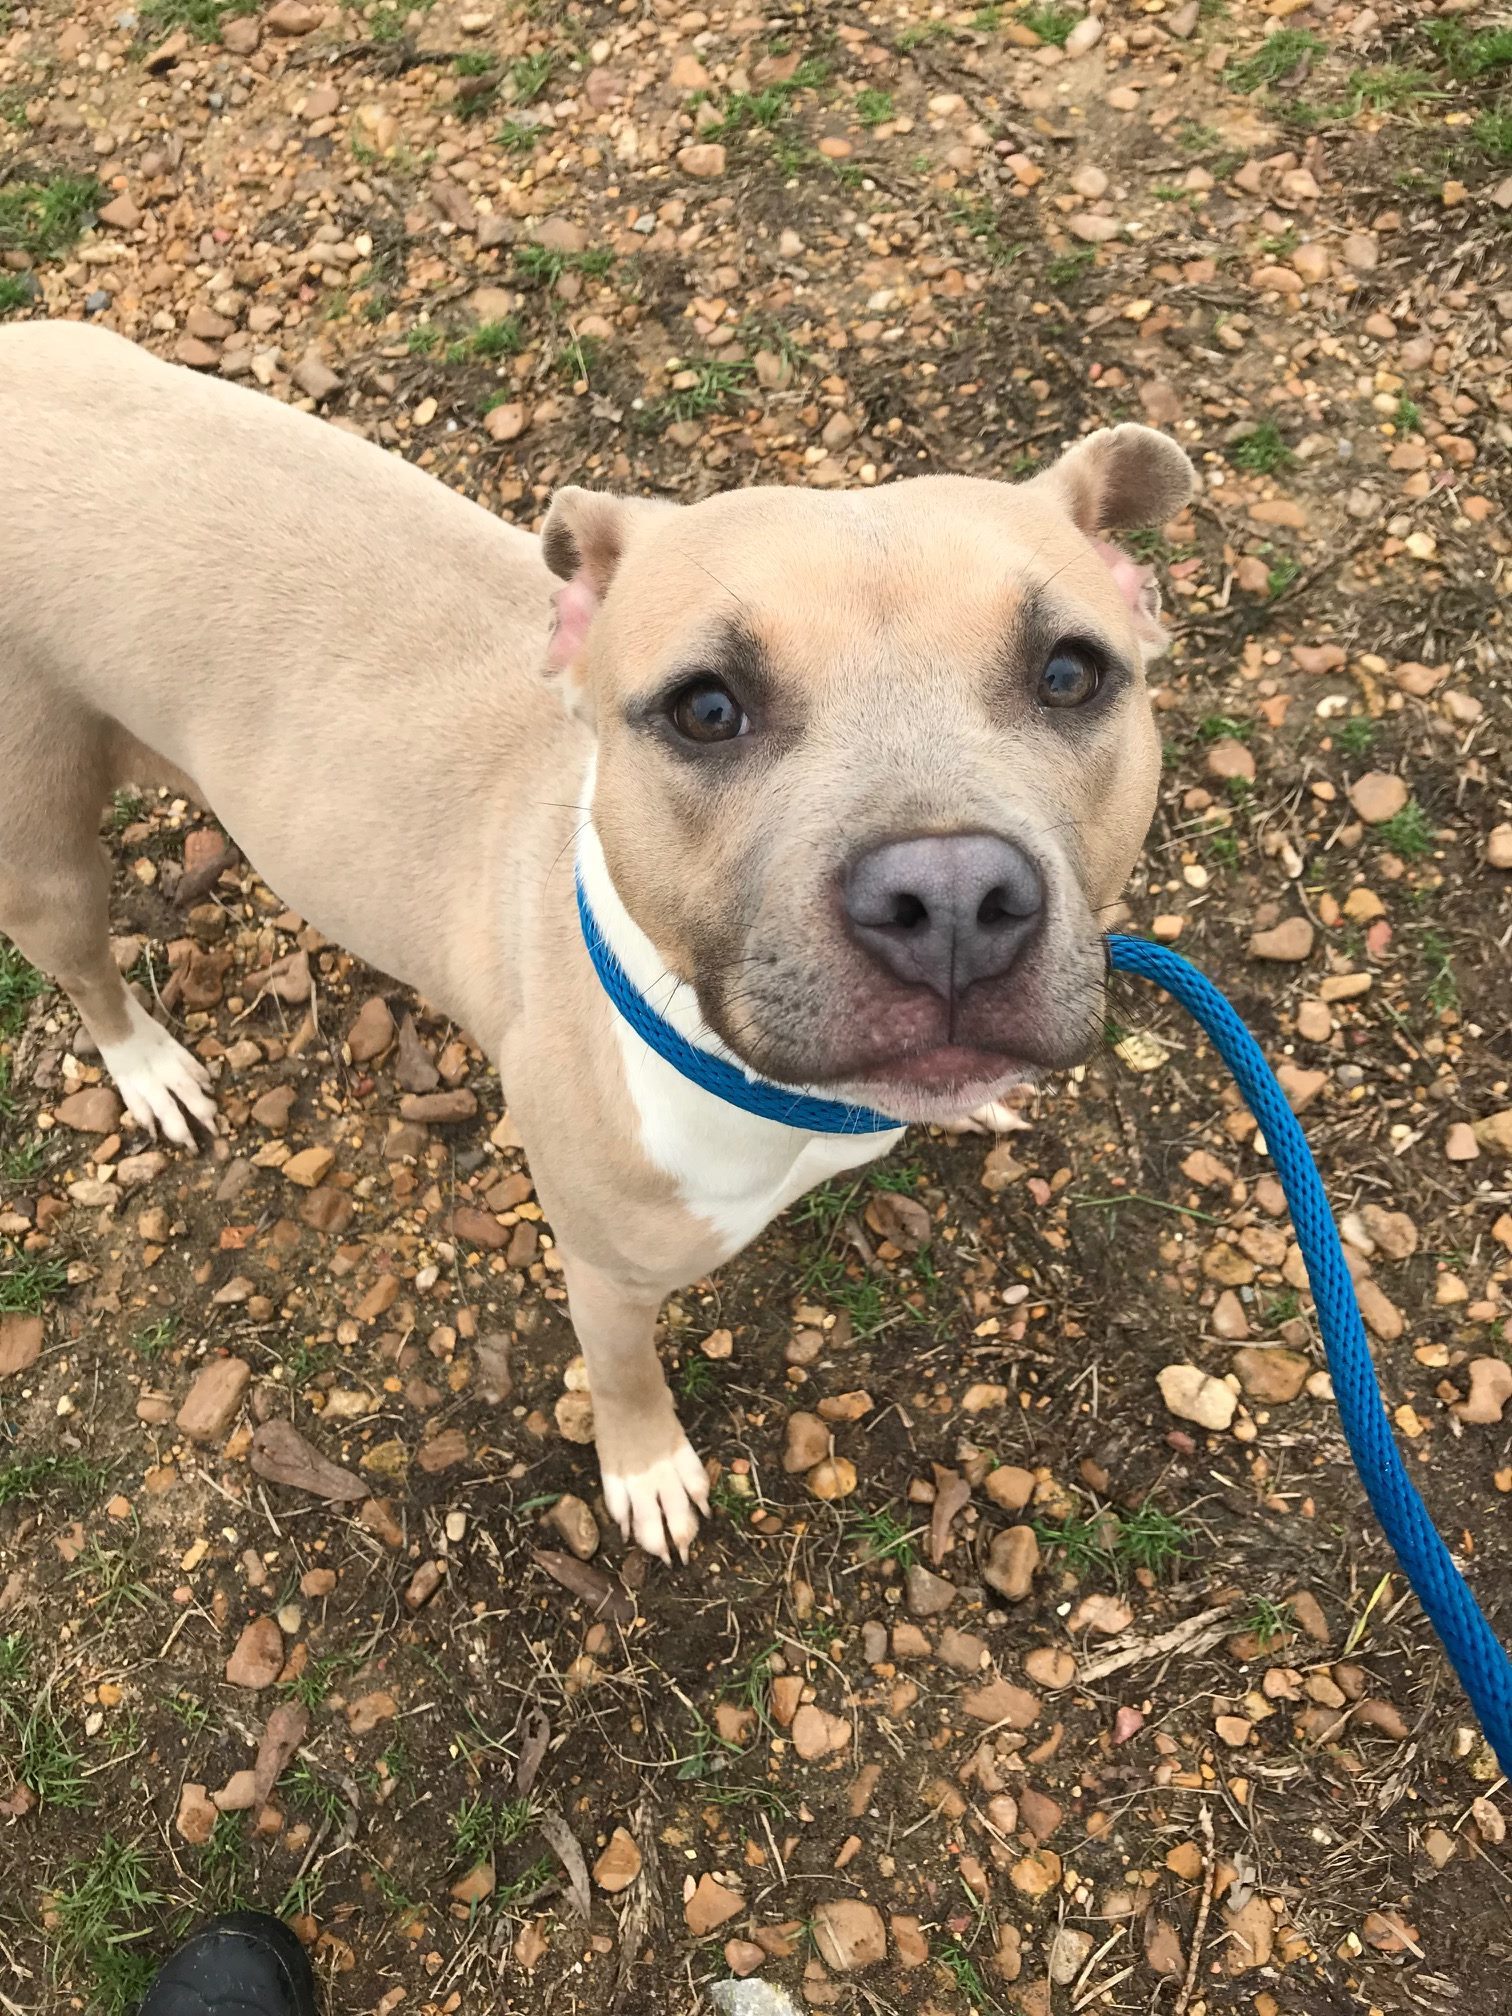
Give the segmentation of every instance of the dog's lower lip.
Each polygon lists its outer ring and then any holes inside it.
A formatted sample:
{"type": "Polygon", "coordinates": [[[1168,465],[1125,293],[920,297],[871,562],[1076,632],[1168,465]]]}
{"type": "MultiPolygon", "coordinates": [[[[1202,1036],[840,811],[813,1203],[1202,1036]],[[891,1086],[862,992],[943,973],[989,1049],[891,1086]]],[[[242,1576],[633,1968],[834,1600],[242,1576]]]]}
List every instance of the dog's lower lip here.
{"type": "Polygon", "coordinates": [[[954,1045],[944,1045],[930,1050],[896,1058],[869,1068],[859,1075],[858,1082],[880,1086],[891,1085],[936,1089],[1000,1080],[1014,1068],[1015,1060],[999,1052],[954,1045]]]}

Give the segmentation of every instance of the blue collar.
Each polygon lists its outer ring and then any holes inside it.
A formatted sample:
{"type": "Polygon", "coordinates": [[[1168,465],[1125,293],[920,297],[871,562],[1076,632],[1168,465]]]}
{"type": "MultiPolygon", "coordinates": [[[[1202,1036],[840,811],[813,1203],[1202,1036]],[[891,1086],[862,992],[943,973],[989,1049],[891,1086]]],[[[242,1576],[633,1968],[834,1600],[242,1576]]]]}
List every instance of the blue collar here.
{"type": "Polygon", "coordinates": [[[598,978],[615,1009],[637,1035],[684,1078],[740,1110],[809,1133],[846,1136],[896,1131],[904,1124],[871,1110],[797,1092],[748,1075],[743,1069],[694,1045],[661,1016],[634,986],[607,941],[590,905],[579,873],[575,877],[578,910],[583,937],[598,978]]]}

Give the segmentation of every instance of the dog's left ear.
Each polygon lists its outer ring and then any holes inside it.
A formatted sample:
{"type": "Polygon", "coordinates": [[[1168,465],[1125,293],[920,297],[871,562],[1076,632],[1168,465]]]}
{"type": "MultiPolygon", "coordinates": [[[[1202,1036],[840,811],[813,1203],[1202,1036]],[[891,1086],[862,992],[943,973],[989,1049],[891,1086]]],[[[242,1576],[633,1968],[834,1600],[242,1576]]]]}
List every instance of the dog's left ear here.
{"type": "Polygon", "coordinates": [[[629,543],[648,518],[657,517],[677,507],[566,486],[555,494],[542,529],[542,550],[547,566],[565,584],[555,592],[555,623],[548,649],[548,671],[566,675],[579,659],[592,624],[629,543]]]}
{"type": "Polygon", "coordinates": [[[1160,525],[1175,517],[1189,500],[1196,483],[1194,467],[1185,452],[1167,436],[1151,428],[1133,423],[1097,431],[1071,446],[1032,486],[1050,491],[1081,531],[1089,536],[1109,531],[1138,529],[1160,525]]]}
{"type": "Polygon", "coordinates": [[[1069,448],[1031,487],[1046,491],[1096,547],[1113,575],[1149,656],[1159,655],[1168,641],[1160,620],[1160,591],[1152,568],[1142,567],[1098,534],[1162,525],[1180,513],[1196,486],[1195,470],[1187,454],[1168,436],[1142,425],[1130,423],[1092,433],[1069,448]]]}

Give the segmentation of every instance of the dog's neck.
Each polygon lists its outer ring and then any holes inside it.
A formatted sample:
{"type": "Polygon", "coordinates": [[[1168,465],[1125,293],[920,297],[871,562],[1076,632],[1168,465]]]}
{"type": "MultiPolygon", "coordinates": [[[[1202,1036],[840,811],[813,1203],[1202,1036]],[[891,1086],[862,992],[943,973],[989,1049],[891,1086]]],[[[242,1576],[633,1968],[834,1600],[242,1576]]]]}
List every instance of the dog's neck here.
{"type": "MultiPolygon", "coordinates": [[[[674,976],[648,936],[633,919],[617,891],[590,813],[578,835],[576,862],[577,897],[582,931],[599,983],[617,1014],[649,1047],[684,1078],[724,1104],[782,1126],[813,1135],[877,1135],[894,1131],[900,1124],[868,1109],[814,1096],[796,1088],[777,1085],[754,1074],[734,1055],[705,1021],[693,989],[674,976]]],[[[590,806],[594,774],[590,768],[583,802],[590,806]]]]}
{"type": "MultiPolygon", "coordinates": [[[[586,905],[603,941],[628,982],[656,1017],[694,1047],[733,1064],[738,1062],[705,1021],[694,990],[677,978],[625,905],[615,885],[590,813],[580,828],[576,842],[576,877],[586,905]]],[[[584,804],[590,804],[593,776],[591,769],[584,804]]]]}

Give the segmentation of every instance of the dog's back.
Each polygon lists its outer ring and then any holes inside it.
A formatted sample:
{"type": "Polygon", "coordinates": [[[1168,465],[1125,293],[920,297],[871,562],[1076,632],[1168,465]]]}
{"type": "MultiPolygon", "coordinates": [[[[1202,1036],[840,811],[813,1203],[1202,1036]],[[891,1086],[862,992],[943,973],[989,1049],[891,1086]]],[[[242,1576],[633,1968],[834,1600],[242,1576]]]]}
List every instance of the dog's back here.
{"type": "Polygon", "coordinates": [[[552,745],[574,735],[541,675],[553,583],[534,537],[507,525],[393,454],[264,395],[163,363],[116,335],[78,324],[33,323],[0,330],[0,912],[31,908],[48,859],[90,851],[103,797],[119,782],[165,781],[193,791],[245,845],[274,889],[324,931],[388,970],[402,970],[459,1014],[473,1011],[453,973],[416,965],[413,946],[440,945],[434,917],[410,916],[411,890],[435,891],[418,855],[466,859],[488,809],[528,791],[552,745]],[[361,770],[357,792],[335,786],[333,760],[361,770]],[[371,811],[362,831],[353,831],[353,801],[371,811]]]}
{"type": "MultiPolygon", "coordinates": [[[[173,670],[172,718],[183,718],[182,677],[213,676],[229,645],[260,652],[275,690],[256,695],[259,708],[275,697],[291,628],[310,624],[350,645],[349,671],[367,681],[471,656],[480,622],[495,621],[518,650],[521,623],[542,621],[549,581],[534,539],[496,520],[403,460],[262,394],[162,363],[121,337],[80,324],[43,322],[0,330],[0,437],[7,445],[0,477],[0,629],[77,664],[84,677],[135,648],[139,671],[173,670]],[[376,601],[383,611],[386,649],[376,655],[365,647],[376,601]]],[[[333,687],[342,683],[340,648],[325,661],[333,687]]],[[[140,709],[149,696],[137,688],[129,701],[140,709]]]]}

